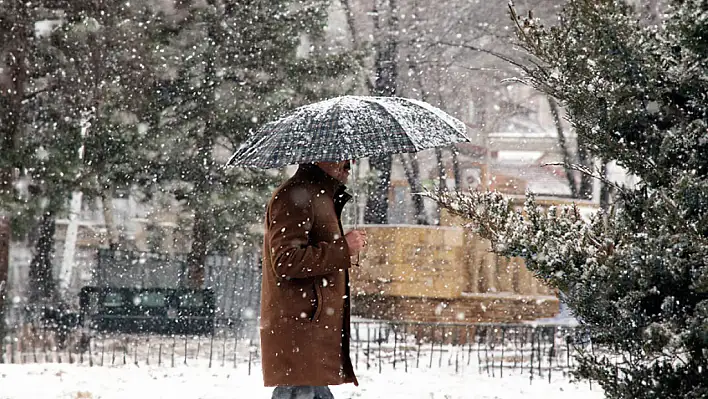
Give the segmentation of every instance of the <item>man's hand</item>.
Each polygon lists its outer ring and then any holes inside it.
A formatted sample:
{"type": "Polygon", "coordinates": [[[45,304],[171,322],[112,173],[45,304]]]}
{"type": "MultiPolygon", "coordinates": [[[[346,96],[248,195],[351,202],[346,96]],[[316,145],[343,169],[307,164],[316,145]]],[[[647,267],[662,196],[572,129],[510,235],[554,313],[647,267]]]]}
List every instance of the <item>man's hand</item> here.
{"type": "Polygon", "coordinates": [[[362,230],[353,230],[345,235],[345,239],[349,248],[351,256],[357,255],[362,249],[366,247],[367,243],[367,239],[366,232],[362,230]]]}

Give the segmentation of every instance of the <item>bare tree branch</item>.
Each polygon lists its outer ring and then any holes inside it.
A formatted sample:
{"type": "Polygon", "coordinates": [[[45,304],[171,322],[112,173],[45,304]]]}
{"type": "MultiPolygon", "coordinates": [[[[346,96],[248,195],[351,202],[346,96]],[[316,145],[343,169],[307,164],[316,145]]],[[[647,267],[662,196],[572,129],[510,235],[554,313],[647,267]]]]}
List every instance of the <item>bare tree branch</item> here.
{"type": "Polygon", "coordinates": [[[602,171],[597,168],[593,171],[593,170],[584,165],[578,164],[568,164],[561,162],[556,163],[546,163],[541,166],[562,166],[567,169],[577,171],[591,178],[599,180],[604,183],[615,188],[621,193],[625,193],[624,188],[616,183],[611,181],[605,177],[602,173],[602,171]]]}
{"type": "Polygon", "coordinates": [[[453,47],[462,48],[487,54],[491,55],[523,70],[528,73],[532,72],[528,67],[513,59],[505,55],[495,51],[486,49],[472,45],[464,43],[454,43],[442,41],[438,41],[434,44],[445,46],[453,47]]]}
{"type": "Polygon", "coordinates": [[[40,94],[48,92],[56,88],[54,87],[56,86],[51,86],[49,87],[35,91],[24,96],[23,101],[29,101],[35,98],[40,94]]]}

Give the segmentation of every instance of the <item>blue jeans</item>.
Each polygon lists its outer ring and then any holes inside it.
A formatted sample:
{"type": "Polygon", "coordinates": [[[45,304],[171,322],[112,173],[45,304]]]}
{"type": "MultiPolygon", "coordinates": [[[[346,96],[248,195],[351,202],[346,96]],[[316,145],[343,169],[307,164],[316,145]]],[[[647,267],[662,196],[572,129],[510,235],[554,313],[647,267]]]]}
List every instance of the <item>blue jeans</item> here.
{"type": "Polygon", "coordinates": [[[334,399],[334,398],[330,390],[327,386],[277,386],[273,392],[272,399],[334,399]]]}

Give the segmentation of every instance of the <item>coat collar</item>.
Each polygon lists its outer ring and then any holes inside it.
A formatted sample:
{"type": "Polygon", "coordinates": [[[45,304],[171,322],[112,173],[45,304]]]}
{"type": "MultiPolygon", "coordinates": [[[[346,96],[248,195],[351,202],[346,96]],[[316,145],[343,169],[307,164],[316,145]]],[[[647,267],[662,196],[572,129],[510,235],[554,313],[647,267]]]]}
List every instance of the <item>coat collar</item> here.
{"type": "Polygon", "coordinates": [[[295,175],[296,178],[305,181],[316,184],[322,187],[328,195],[335,199],[344,198],[350,199],[351,197],[346,191],[347,187],[335,178],[329,175],[323,170],[315,164],[301,164],[299,167],[295,175]]]}

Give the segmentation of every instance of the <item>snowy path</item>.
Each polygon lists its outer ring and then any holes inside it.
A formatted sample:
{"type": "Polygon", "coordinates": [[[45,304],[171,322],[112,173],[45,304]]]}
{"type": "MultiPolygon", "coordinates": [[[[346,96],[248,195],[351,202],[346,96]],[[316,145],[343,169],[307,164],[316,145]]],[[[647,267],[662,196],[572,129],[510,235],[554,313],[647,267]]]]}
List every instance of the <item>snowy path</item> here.
{"type": "MultiPolygon", "coordinates": [[[[166,368],[142,366],[93,367],[63,364],[46,364],[12,365],[0,364],[0,399],[190,399],[270,399],[271,388],[261,387],[260,369],[253,370],[253,374],[249,376],[246,368],[227,369],[223,368],[208,369],[189,367],[166,368]]],[[[535,381],[531,385],[527,376],[506,376],[502,378],[494,378],[483,375],[462,375],[443,369],[420,369],[407,372],[393,370],[382,374],[372,370],[359,370],[360,387],[351,385],[332,387],[336,399],[356,398],[369,399],[566,399],[600,399],[604,396],[595,384],[592,389],[586,384],[572,384],[561,377],[550,384],[546,381],[535,381]]]]}

